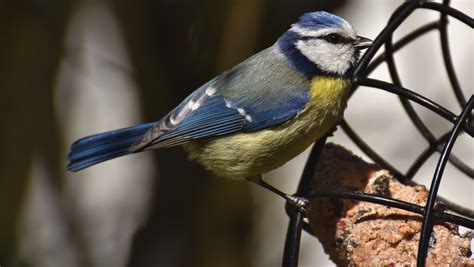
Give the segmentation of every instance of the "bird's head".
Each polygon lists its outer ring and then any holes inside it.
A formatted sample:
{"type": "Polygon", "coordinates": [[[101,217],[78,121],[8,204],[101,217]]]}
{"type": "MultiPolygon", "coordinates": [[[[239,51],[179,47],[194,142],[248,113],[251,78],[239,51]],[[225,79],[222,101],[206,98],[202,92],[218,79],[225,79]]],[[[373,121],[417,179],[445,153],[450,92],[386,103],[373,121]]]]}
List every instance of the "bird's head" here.
{"type": "Polygon", "coordinates": [[[352,26],[346,21],[340,17],[326,12],[314,12],[304,14],[297,23],[293,24],[291,28],[280,37],[277,43],[279,49],[295,68],[299,70],[302,74],[309,78],[319,75],[323,75],[341,77],[350,77],[354,69],[359,56],[360,50],[369,47],[372,42],[370,39],[358,36],[352,26]]]}

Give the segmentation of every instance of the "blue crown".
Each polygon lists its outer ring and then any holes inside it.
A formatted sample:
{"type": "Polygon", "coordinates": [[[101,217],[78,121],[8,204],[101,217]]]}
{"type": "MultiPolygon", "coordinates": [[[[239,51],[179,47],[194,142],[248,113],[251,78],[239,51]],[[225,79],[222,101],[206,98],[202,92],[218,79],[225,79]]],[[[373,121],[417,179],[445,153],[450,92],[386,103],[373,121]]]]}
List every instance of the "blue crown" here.
{"type": "Polygon", "coordinates": [[[306,13],[302,16],[300,18],[297,24],[301,27],[306,28],[313,29],[317,29],[331,27],[340,27],[346,22],[342,18],[333,14],[322,11],[314,12],[306,13]]]}

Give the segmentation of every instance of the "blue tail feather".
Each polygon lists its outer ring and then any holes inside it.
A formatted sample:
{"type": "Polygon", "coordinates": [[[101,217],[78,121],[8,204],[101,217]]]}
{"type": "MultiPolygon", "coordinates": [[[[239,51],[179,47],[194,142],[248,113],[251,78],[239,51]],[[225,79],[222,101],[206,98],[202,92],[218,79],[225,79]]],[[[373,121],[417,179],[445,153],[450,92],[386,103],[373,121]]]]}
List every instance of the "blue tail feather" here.
{"type": "Polygon", "coordinates": [[[122,156],[130,153],[129,148],[135,142],[147,131],[157,123],[153,122],[107,132],[93,135],[82,138],[76,141],[72,144],[67,158],[69,162],[67,166],[67,170],[75,172],[99,163],[108,160],[122,156]]]}

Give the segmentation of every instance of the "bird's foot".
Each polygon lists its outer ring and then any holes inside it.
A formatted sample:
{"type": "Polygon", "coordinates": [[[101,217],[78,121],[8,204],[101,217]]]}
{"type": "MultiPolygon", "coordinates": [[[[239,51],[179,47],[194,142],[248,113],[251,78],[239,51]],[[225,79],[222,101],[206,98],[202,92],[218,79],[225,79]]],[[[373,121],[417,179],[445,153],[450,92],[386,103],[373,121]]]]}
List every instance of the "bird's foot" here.
{"type": "Polygon", "coordinates": [[[309,212],[311,208],[311,206],[307,198],[299,197],[287,195],[286,198],[289,204],[295,208],[304,215],[306,216],[309,212]]]}
{"type": "Polygon", "coordinates": [[[264,181],[261,176],[257,176],[255,177],[251,177],[247,178],[248,181],[257,184],[262,187],[267,189],[276,194],[284,198],[290,206],[294,207],[306,217],[306,216],[310,210],[310,204],[308,200],[306,198],[289,195],[286,194],[269,184],[264,181]]]}

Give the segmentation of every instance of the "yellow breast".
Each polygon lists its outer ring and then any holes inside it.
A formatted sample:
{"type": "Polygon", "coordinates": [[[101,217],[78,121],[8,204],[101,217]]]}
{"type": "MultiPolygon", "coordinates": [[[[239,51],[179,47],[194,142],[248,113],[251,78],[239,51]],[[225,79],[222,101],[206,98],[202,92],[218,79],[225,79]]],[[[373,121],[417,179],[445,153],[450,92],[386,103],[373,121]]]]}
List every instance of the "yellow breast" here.
{"type": "Polygon", "coordinates": [[[190,159],[197,161],[220,176],[236,179],[241,179],[251,177],[265,173],[280,166],[299,154],[333,127],[341,119],[347,100],[351,81],[345,79],[324,77],[318,77],[311,80],[310,101],[304,110],[293,119],[281,125],[250,133],[240,133],[218,138],[191,142],[183,146],[189,154],[190,159]]]}

